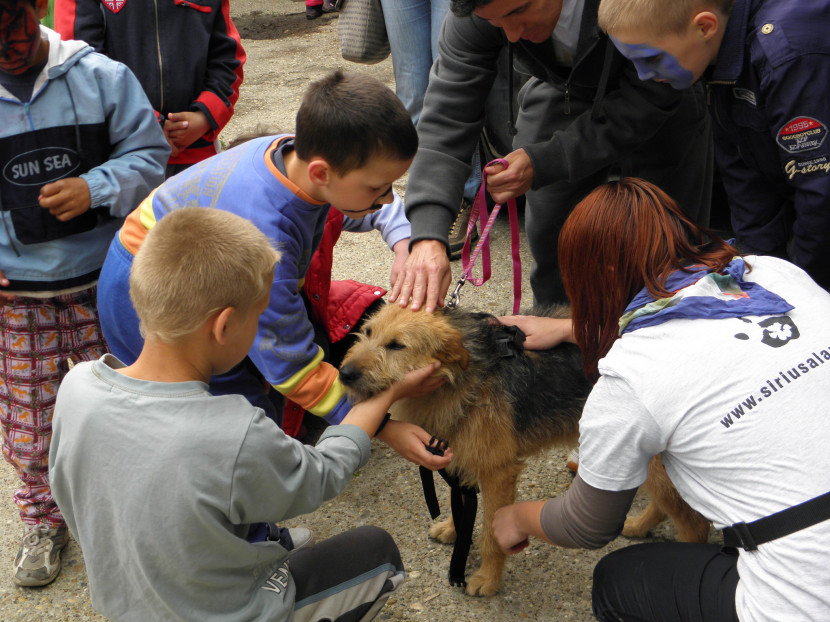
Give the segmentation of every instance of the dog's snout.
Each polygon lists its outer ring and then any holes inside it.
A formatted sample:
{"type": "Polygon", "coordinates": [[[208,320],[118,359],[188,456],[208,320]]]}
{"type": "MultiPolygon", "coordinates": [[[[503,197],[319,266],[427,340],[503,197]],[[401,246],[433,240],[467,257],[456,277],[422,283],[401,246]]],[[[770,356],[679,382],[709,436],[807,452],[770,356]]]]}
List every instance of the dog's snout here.
{"type": "Polygon", "coordinates": [[[347,386],[353,386],[361,378],[361,372],[356,366],[350,365],[342,366],[339,371],[340,379],[343,384],[347,386]]]}

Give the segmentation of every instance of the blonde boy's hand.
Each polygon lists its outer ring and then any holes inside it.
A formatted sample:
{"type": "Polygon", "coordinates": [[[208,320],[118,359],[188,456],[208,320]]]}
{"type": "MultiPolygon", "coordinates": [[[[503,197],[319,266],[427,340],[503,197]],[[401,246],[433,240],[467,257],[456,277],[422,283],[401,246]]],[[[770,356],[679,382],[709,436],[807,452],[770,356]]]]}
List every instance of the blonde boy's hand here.
{"type": "MultiPolygon", "coordinates": [[[[5,303],[10,302],[16,299],[16,295],[9,293],[0,290],[0,303],[5,303]]],[[[7,287],[10,283],[1,269],[0,272],[0,287],[7,287]]]]}
{"type": "Polygon", "coordinates": [[[171,146],[181,151],[185,149],[208,132],[211,128],[206,116],[202,111],[186,111],[185,112],[169,113],[163,127],[164,132],[171,146]]]}
{"type": "Polygon", "coordinates": [[[427,450],[427,446],[431,440],[432,436],[420,427],[412,423],[390,420],[377,437],[382,440],[407,460],[433,471],[447,467],[453,458],[451,447],[447,449],[443,456],[437,456],[427,450]]]}
{"type": "Polygon", "coordinates": [[[411,303],[411,310],[418,310],[426,303],[425,311],[432,312],[438,307],[442,305],[451,281],[451,275],[446,246],[437,240],[420,240],[413,245],[412,250],[404,265],[402,272],[393,285],[390,302],[396,302],[403,307],[411,303]]]}
{"type": "Polygon", "coordinates": [[[83,214],[90,208],[91,200],[89,188],[85,180],[79,177],[72,177],[59,180],[45,185],[41,188],[38,200],[41,207],[47,210],[59,220],[65,222],[83,214]]]}
{"type": "Polygon", "coordinates": [[[395,259],[391,270],[390,281],[391,286],[394,287],[402,271],[406,261],[409,256],[409,252],[408,248],[410,239],[406,238],[397,242],[392,249],[395,255],[395,259]]]}

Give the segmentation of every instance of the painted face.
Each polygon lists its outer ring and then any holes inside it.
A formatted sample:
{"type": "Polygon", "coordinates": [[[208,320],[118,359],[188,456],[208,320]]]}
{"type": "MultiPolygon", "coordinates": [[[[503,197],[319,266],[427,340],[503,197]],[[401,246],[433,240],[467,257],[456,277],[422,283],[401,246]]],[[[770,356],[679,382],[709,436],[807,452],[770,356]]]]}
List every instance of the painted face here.
{"type": "Polygon", "coordinates": [[[35,64],[39,55],[41,40],[41,34],[35,8],[26,2],[20,1],[9,6],[5,4],[0,5],[0,71],[11,74],[22,74],[35,64]]]}
{"type": "Polygon", "coordinates": [[[480,18],[487,20],[492,25],[502,29],[510,42],[516,43],[520,38],[535,43],[542,43],[550,38],[561,14],[563,0],[494,0],[487,4],[477,7],[473,13],[480,18]]]}
{"type": "Polygon", "coordinates": [[[343,175],[333,174],[330,190],[331,204],[349,218],[359,219],[393,202],[392,183],[402,176],[409,167],[411,161],[390,160],[376,156],[361,168],[352,170],[343,175]]]}
{"type": "Polygon", "coordinates": [[[680,90],[690,88],[696,78],[693,72],[682,66],[679,60],[667,51],[644,44],[628,44],[611,37],[614,44],[621,53],[633,63],[638,73],[639,78],[644,81],[655,80],[669,83],[674,88],[680,90]]]}

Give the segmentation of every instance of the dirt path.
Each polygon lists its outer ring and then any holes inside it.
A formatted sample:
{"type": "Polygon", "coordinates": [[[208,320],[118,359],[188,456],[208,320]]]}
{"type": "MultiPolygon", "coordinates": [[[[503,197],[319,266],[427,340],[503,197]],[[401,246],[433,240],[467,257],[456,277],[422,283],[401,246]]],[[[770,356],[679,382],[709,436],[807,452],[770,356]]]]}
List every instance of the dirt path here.
{"type": "MultiPolygon", "coordinates": [[[[515,621],[590,620],[590,588],[592,567],[606,551],[629,543],[622,538],[601,552],[564,550],[534,542],[525,552],[509,560],[503,591],[492,598],[468,598],[446,581],[451,548],[428,540],[427,531],[431,522],[421,492],[417,469],[377,441],[371,458],[342,495],[313,514],[291,521],[288,525],[307,525],[321,539],[360,524],[376,524],[390,531],[397,541],[410,576],[402,589],[381,613],[380,620],[515,621]]],[[[340,59],[336,31],[337,16],[326,15],[309,23],[304,17],[304,3],[291,0],[232,0],[232,14],[249,57],[235,116],[222,135],[225,141],[261,125],[277,130],[291,131],[302,92],[308,83],[334,68],[371,73],[394,89],[391,60],[372,66],[355,65],[340,59]]],[[[18,485],[10,465],[0,466],[0,619],[6,622],[103,621],[91,607],[82,556],[74,540],[66,549],[63,573],[50,587],[21,590],[13,586],[11,565],[18,548],[21,529],[11,494],[18,485]]],[[[335,277],[386,285],[392,256],[377,235],[344,236],[336,249],[335,277]]],[[[462,302],[466,307],[498,314],[510,311],[512,290],[506,222],[498,222],[493,231],[493,279],[479,290],[466,285],[462,302]]],[[[563,493],[571,481],[564,468],[565,450],[557,450],[531,460],[520,484],[520,498],[543,498],[563,493]]],[[[529,305],[530,291],[526,281],[530,260],[523,238],[524,299],[529,305]]],[[[474,547],[467,570],[473,570],[480,560],[474,547]]],[[[448,502],[438,486],[443,510],[448,511],[448,502]]],[[[663,526],[659,536],[671,535],[671,529],[663,526]]]]}

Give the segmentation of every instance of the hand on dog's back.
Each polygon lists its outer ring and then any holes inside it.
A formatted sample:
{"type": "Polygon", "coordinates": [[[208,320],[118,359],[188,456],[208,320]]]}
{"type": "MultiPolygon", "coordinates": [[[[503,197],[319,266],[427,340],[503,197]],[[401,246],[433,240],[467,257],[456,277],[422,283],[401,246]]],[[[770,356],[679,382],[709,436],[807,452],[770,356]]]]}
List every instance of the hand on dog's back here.
{"type": "Polygon", "coordinates": [[[526,338],[523,345],[526,350],[541,350],[550,349],[564,342],[576,343],[573,337],[573,327],[572,320],[568,318],[554,318],[529,315],[513,315],[499,317],[499,322],[505,325],[516,326],[525,334],[526,338]]]}

